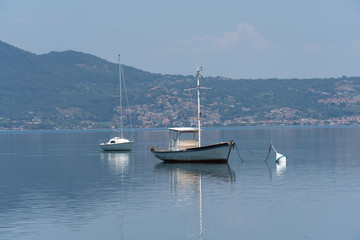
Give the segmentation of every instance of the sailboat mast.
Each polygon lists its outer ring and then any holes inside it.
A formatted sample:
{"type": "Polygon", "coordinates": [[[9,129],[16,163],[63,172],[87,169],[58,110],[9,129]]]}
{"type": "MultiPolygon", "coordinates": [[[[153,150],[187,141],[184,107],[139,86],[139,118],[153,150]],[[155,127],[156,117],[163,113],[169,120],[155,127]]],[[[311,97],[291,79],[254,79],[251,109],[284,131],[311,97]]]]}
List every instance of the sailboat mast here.
{"type": "Polygon", "coordinates": [[[197,103],[198,107],[197,111],[198,111],[197,117],[198,123],[198,135],[199,147],[201,147],[201,120],[200,103],[200,83],[199,79],[201,75],[200,76],[200,71],[198,67],[197,68],[197,72],[196,76],[197,80],[197,103]]]}
{"type": "Polygon", "coordinates": [[[123,138],[123,117],[122,113],[123,115],[122,106],[122,83],[121,79],[122,75],[122,70],[120,60],[120,53],[118,56],[118,68],[119,74],[120,96],[120,137],[123,138]]]}
{"type": "Polygon", "coordinates": [[[199,218],[200,222],[200,240],[202,240],[203,234],[203,211],[202,206],[203,208],[202,199],[202,176],[200,171],[199,178],[199,206],[200,220],[199,218]]]}

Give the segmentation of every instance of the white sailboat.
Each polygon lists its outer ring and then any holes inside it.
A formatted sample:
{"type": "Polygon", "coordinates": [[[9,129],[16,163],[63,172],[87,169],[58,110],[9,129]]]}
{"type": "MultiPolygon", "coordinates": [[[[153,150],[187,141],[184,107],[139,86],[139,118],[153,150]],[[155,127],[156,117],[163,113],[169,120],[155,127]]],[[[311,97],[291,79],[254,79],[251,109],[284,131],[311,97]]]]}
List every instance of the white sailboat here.
{"type": "Polygon", "coordinates": [[[174,137],[170,141],[169,145],[169,149],[161,150],[154,146],[150,149],[154,156],[166,162],[205,162],[212,163],[227,162],[230,154],[231,150],[235,144],[235,142],[231,140],[227,142],[223,142],[211,145],[201,146],[201,130],[200,107],[200,78],[203,78],[201,74],[199,69],[197,69],[196,77],[197,81],[197,87],[195,88],[197,91],[197,128],[184,127],[174,128],[170,128],[170,134],[174,137]],[[187,138],[183,136],[188,135],[187,138]]]}
{"type": "Polygon", "coordinates": [[[131,140],[124,138],[123,131],[123,117],[122,96],[122,86],[124,83],[124,91],[126,91],[124,79],[123,74],[123,70],[120,61],[120,54],[119,56],[118,63],[119,73],[120,93],[120,136],[118,136],[114,137],[107,141],[100,143],[100,147],[105,151],[131,151],[134,141],[133,139],[131,140]]]}

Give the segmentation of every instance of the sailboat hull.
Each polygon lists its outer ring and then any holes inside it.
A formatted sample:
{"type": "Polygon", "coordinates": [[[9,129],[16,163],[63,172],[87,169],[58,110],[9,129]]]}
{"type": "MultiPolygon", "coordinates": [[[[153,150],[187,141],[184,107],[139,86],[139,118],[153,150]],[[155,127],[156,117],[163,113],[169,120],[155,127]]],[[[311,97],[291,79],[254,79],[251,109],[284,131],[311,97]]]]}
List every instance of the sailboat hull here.
{"type": "Polygon", "coordinates": [[[223,163],[227,162],[232,148],[234,144],[233,140],[228,142],[225,142],[217,144],[204,146],[202,147],[190,148],[179,150],[159,150],[155,148],[151,150],[155,157],[159,158],[165,162],[195,162],[218,163],[223,163]]]}
{"type": "Polygon", "coordinates": [[[105,151],[131,151],[133,142],[131,140],[130,142],[122,143],[104,143],[100,144],[100,147],[105,151]]]}

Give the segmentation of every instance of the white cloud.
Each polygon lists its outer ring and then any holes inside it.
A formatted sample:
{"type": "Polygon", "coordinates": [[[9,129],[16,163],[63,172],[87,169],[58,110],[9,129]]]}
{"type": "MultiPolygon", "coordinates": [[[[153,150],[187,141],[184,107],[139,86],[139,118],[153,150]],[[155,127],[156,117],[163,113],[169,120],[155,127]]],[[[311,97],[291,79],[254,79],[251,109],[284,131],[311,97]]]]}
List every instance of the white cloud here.
{"type": "Polygon", "coordinates": [[[257,49],[265,49],[272,48],[272,44],[268,41],[259,33],[255,29],[255,27],[245,22],[237,25],[234,31],[226,32],[220,36],[210,36],[206,35],[189,39],[178,39],[169,43],[168,47],[166,48],[165,53],[175,52],[192,53],[194,52],[194,49],[201,49],[221,51],[225,51],[230,50],[237,47],[253,47],[257,49]]]}
{"type": "Polygon", "coordinates": [[[249,44],[257,48],[267,48],[271,47],[271,44],[256,31],[254,26],[251,25],[247,23],[242,23],[237,25],[235,30],[231,32],[226,32],[222,37],[218,38],[214,38],[214,40],[213,45],[225,48],[234,46],[240,43],[245,44],[249,44]]]}

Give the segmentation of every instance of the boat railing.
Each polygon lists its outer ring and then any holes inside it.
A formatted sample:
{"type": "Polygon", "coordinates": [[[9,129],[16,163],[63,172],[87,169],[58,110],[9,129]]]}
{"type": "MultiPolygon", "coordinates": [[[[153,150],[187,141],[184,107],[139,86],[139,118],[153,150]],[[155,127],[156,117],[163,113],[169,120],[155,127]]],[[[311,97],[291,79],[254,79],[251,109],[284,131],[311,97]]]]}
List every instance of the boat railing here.
{"type": "Polygon", "coordinates": [[[176,141],[174,140],[170,140],[169,145],[169,149],[172,150],[176,150],[176,141]]]}

